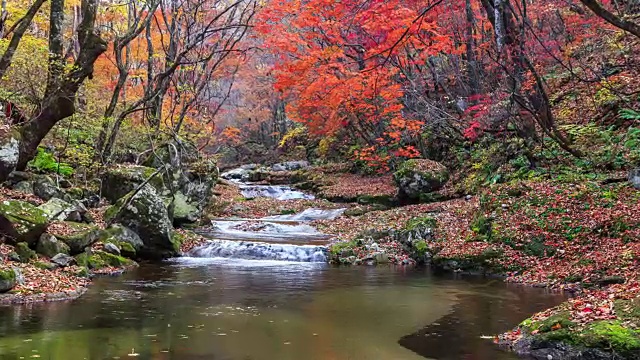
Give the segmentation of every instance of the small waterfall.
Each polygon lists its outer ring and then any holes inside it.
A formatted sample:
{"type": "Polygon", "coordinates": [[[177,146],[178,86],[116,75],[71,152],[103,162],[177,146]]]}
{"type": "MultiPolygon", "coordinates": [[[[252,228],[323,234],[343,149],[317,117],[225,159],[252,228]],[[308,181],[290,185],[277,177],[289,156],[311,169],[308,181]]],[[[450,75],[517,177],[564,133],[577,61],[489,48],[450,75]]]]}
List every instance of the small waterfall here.
{"type": "MultiPolygon", "coordinates": [[[[332,235],[322,233],[306,222],[328,219],[334,219],[342,215],[346,209],[331,209],[327,210],[314,208],[310,208],[296,214],[271,216],[259,219],[220,219],[212,221],[212,226],[195,231],[210,239],[207,243],[190,251],[186,256],[198,258],[212,258],[258,260],[269,260],[299,262],[326,262],[328,250],[325,245],[332,235]]],[[[245,198],[250,199],[261,197],[268,197],[280,200],[309,199],[314,199],[313,195],[296,190],[288,186],[257,185],[248,183],[249,173],[253,167],[247,166],[224,173],[222,176],[237,183],[242,194],[245,198]]]]}
{"type": "Polygon", "coordinates": [[[283,221],[295,221],[302,222],[306,221],[325,220],[331,220],[335,219],[340,216],[345,212],[346,208],[334,209],[324,209],[310,208],[296,214],[270,216],[263,219],[271,219],[283,221]]]}
{"type": "Polygon", "coordinates": [[[315,198],[313,195],[305,193],[301,191],[295,190],[288,186],[262,185],[241,185],[240,189],[242,196],[248,199],[252,199],[260,197],[268,197],[280,200],[293,200],[300,199],[311,200],[315,198]]]}
{"type": "Polygon", "coordinates": [[[192,257],[221,258],[234,258],[252,260],[271,260],[301,262],[327,262],[327,248],[323,246],[305,245],[279,244],[260,242],[237,241],[223,240],[211,240],[206,244],[193,250],[187,255],[192,257]]]}

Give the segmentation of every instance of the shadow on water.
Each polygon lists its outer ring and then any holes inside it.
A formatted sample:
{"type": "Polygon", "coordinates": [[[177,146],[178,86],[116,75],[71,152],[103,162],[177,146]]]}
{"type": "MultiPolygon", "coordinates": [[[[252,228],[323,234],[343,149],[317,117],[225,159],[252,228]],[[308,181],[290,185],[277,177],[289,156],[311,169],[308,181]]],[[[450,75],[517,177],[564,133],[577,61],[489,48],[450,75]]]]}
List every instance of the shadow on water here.
{"type": "Polygon", "coordinates": [[[482,279],[469,279],[470,287],[475,293],[461,295],[459,301],[450,313],[438,320],[413,333],[402,337],[398,342],[402,346],[425,357],[443,360],[457,360],[518,359],[515,355],[503,351],[493,344],[493,336],[513,328],[523,320],[535,313],[558,303],[566,298],[561,295],[534,288],[505,284],[492,280],[485,284],[481,284],[482,279]],[[505,290],[510,296],[502,296],[505,290]]]}
{"type": "Polygon", "coordinates": [[[128,358],[132,355],[141,359],[317,360],[380,359],[511,359],[509,354],[497,352],[491,343],[478,337],[504,331],[540,308],[552,306],[563,299],[538,290],[507,286],[499,282],[434,277],[422,270],[386,267],[335,268],[324,264],[228,259],[184,259],[161,266],[147,265],[122,277],[97,279],[88,294],[73,302],[7,307],[0,307],[0,359],[42,358],[66,360],[128,358]]]}

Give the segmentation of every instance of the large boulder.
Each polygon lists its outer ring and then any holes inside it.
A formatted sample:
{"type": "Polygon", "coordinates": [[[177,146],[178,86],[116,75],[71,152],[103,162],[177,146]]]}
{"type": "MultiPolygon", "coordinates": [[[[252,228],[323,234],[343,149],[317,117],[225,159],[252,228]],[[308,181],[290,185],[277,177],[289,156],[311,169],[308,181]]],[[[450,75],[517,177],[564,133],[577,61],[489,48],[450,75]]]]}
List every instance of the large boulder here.
{"type": "Polygon", "coordinates": [[[394,174],[394,180],[398,188],[398,197],[403,200],[419,200],[426,195],[439,190],[446,183],[449,178],[449,174],[445,166],[437,162],[426,159],[412,159],[404,162],[394,174]]]}
{"type": "Polygon", "coordinates": [[[630,171],[628,177],[629,181],[634,188],[640,190],[640,168],[638,168],[630,171]]]}
{"type": "Polygon", "coordinates": [[[101,179],[101,192],[103,197],[114,203],[124,196],[138,187],[143,183],[148,180],[148,184],[152,186],[158,193],[163,194],[168,190],[165,187],[163,177],[160,173],[156,174],[156,169],[144,166],[130,165],[123,165],[113,167],[105,171],[101,179]]]}
{"type": "Polygon", "coordinates": [[[70,248],[67,244],[59,240],[55,236],[46,233],[41,235],[36,248],[37,253],[52,258],[58,254],[69,254],[70,248]]]}
{"type": "Polygon", "coordinates": [[[1,129],[0,131],[0,180],[5,180],[15,168],[19,159],[19,151],[21,138],[20,134],[16,129],[3,134],[1,129]]]}
{"type": "Polygon", "coordinates": [[[128,257],[135,257],[137,253],[144,245],[144,244],[140,236],[130,229],[120,224],[115,224],[100,233],[99,241],[103,243],[109,243],[113,244],[119,248],[121,254],[128,257]]]}
{"type": "Polygon", "coordinates": [[[46,230],[48,223],[48,219],[44,211],[29,203],[17,200],[5,200],[0,202],[0,233],[12,239],[16,242],[26,242],[30,244],[35,244],[39,237],[46,230]]]}
{"type": "Polygon", "coordinates": [[[144,245],[140,250],[139,255],[144,258],[157,259],[173,256],[178,253],[180,244],[172,238],[172,225],[167,208],[164,203],[163,199],[156,191],[153,186],[146,184],[136,192],[134,190],[122,198],[115,204],[106,211],[105,218],[110,223],[119,223],[129,228],[139,235],[142,240],[144,245]]]}
{"type": "Polygon", "coordinates": [[[73,255],[78,254],[83,252],[100,238],[101,230],[96,226],[87,224],[65,221],[52,223],[48,230],[48,232],[69,247],[69,253],[73,255]]]}

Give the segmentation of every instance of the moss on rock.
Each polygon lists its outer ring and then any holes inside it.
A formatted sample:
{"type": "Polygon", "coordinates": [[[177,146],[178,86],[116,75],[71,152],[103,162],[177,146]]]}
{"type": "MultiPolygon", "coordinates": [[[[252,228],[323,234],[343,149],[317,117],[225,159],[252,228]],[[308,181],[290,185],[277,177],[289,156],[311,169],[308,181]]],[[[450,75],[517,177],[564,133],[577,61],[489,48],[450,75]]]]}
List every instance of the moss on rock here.
{"type": "Polygon", "coordinates": [[[398,188],[398,196],[400,199],[416,201],[429,194],[439,190],[449,179],[449,173],[445,166],[437,162],[426,159],[410,159],[401,164],[398,169],[394,174],[394,180],[398,188]]]}
{"type": "Polygon", "coordinates": [[[5,200],[0,202],[0,232],[5,235],[13,239],[17,242],[26,242],[30,244],[35,243],[41,234],[45,231],[48,224],[48,219],[44,211],[29,203],[17,200],[5,200]]]}
{"type": "Polygon", "coordinates": [[[37,256],[36,252],[29,248],[29,245],[25,242],[21,242],[15,245],[15,252],[16,252],[20,259],[20,261],[25,263],[37,257],[37,256]]]}
{"type": "Polygon", "coordinates": [[[49,230],[50,233],[69,247],[71,254],[77,254],[83,252],[85,249],[98,240],[100,233],[100,229],[96,226],[82,223],[70,222],[60,222],[61,226],[53,228],[49,230]]]}

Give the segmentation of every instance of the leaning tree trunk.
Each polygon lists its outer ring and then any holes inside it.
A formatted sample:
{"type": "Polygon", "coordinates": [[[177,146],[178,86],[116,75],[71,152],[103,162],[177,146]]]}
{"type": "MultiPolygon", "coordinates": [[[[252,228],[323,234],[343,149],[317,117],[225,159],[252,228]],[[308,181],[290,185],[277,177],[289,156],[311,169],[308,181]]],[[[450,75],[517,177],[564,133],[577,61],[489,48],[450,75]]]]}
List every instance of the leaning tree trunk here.
{"type": "MultiPolygon", "coordinates": [[[[50,60],[48,84],[44,99],[35,113],[19,130],[21,136],[19,148],[19,154],[16,169],[23,170],[34,156],[41,141],[58,122],[74,114],[77,92],[86,78],[91,78],[95,62],[100,55],[106,51],[107,43],[94,32],[94,28],[99,0],[81,0],[82,20],[78,27],[78,37],[81,47],[77,59],[70,71],[62,74],[57,62],[62,61],[56,55],[60,54],[58,30],[62,28],[61,24],[64,20],[62,14],[53,11],[64,11],[63,0],[53,0],[52,5],[52,12],[50,20],[50,45],[53,51],[50,60]]],[[[4,180],[8,174],[0,173],[0,180],[4,180]]]]}

